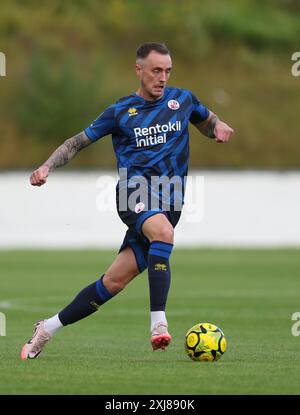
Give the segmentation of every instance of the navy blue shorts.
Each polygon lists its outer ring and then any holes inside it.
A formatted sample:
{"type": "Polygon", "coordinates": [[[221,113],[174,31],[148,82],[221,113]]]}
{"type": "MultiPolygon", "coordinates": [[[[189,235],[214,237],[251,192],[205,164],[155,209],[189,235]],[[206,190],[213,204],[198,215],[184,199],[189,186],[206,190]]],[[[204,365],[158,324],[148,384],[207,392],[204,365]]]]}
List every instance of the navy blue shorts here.
{"type": "Polygon", "coordinates": [[[125,247],[129,246],[131,247],[135,255],[138,268],[141,273],[147,268],[148,264],[148,254],[150,243],[148,239],[143,234],[141,229],[143,224],[145,220],[154,215],[160,213],[164,214],[172,225],[174,229],[179,220],[181,215],[181,211],[173,210],[168,211],[158,210],[147,210],[139,212],[128,210],[124,211],[120,211],[117,202],[117,208],[120,219],[129,227],[126,233],[122,244],[119,250],[119,254],[125,247]]]}

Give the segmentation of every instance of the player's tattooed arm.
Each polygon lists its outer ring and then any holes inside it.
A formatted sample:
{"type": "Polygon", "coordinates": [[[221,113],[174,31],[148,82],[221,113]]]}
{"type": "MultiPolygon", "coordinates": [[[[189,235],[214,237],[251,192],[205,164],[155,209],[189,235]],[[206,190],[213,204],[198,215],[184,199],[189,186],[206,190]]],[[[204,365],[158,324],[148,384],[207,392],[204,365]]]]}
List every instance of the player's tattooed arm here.
{"type": "Polygon", "coordinates": [[[213,138],[218,142],[228,142],[232,135],[234,131],[231,127],[219,119],[217,115],[210,111],[209,117],[204,121],[196,125],[197,129],[203,134],[208,137],[213,138]]]}
{"type": "Polygon", "coordinates": [[[78,152],[91,143],[90,139],[87,136],[84,131],[68,139],[52,153],[52,154],[43,164],[43,165],[33,172],[30,178],[30,183],[34,186],[40,186],[44,184],[50,172],[56,168],[61,167],[67,164],[78,152]]]}
{"type": "Polygon", "coordinates": [[[219,120],[218,116],[215,114],[211,112],[210,113],[207,119],[204,121],[196,125],[196,126],[201,133],[206,136],[211,138],[215,138],[216,137],[214,131],[216,125],[219,120]]]}
{"type": "Polygon", "coordinates": [[[73,158],[74,158],[77,153],[85,147],[88,146],[91,142],[84,132],[82,132],[66,140],[62,145],[57,148],[49,158],[43,165],[48,167],[50,172],[56,168],[64,166],[73,158]]]}

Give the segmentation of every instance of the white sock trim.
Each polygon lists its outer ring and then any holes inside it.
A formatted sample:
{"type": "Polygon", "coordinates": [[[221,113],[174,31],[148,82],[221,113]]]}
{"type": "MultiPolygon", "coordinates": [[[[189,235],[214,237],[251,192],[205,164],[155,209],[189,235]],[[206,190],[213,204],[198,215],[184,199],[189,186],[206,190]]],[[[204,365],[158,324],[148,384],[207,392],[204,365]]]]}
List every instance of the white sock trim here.
{"type": "Polygon", "coordinates": [[[59,318],[57,313],[56,315],[48,319],[44,322],[44,329],[52,336],[59,330],[63,327],[63,326],[59,318]]]}
{"type": "Polygon", "coordinates": [[[151,311],[151,332],[152,332],[155,326],[159,323],[165,323],[167,326],[167,321],[166,316],[164,311],[151,311]]]}

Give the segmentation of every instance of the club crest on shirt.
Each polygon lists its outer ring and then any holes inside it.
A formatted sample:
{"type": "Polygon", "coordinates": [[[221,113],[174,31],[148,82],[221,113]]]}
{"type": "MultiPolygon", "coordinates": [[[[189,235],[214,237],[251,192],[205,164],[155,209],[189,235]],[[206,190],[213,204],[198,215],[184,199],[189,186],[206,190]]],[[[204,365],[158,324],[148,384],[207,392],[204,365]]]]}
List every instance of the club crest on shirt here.
{"type": "Polygon", "coordinates": [[[135,213],[137,213],[137,214],[141,212],[145,208],[145,204],[142,202],[138,203],[137,203],[135,207],[135,213]]]}
{"type": "Polygon", "coordinates": [[[133,116],[137,115],[138,113],[136,108],[132,107],[128,109],[128,113],[130,117],[133,116]]]}
{"type": "Polygon", "coordinates": [[[168,103],[168,107],[173,110],[176,110],[180,108],[180,105],[178,101],[176,100],[169,100],[168,103]]]}

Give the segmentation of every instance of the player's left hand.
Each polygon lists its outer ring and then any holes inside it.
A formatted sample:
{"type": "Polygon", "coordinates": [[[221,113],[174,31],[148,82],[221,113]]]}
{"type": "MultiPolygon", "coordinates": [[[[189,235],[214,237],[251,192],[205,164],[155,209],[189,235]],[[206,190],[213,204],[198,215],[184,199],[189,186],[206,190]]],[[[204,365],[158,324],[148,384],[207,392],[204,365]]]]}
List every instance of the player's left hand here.
{"type": "Polygon", "coordinates": [[[234,132],[234,130],[225,123],[221,121],[218,121],[216,124],[214,129],[215,139],[217,142],[224,143],[228,142],[234,132]]]}

